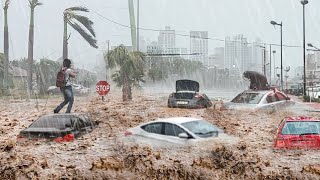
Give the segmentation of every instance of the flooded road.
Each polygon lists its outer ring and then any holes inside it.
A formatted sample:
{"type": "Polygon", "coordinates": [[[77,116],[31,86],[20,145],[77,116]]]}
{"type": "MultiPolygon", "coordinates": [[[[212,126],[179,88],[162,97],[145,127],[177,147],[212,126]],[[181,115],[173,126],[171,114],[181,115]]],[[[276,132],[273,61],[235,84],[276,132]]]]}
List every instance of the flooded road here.
{"type": "MultiPolygon", "coordinates": [[[[276,129],[283,117],[290,116],[306,115],[318,117],[317,113],[302,111],[283,110],[274,113],[252,112],[219,111],[212,108],[204,109],[180,109],[167,107],[167,98],[171,90],[159,91],[152,89],[145,89],[141,91],[135,91],[131,102],[122,102],[121,90],[110,92],[105,101],[95,94],[88,97],[75,97],[74,112],[88,112],[94,120],[100,122],[99,127],[89,134],[84,135],[73,142],[59,143],[44,140],[32,142],[17,143],[16,136],[21,130],[28,126],[37,118],[43,114],[53,113],[53,109],[61,100],[61,96],[50,96],[47,102],[43,99],[38,101],[38,107],[35,99],[30,102],[12,99],[1,100],[0,110],[1,114],[0,121],[1,125],[0,150],[0,179],[69,179],[73,178],[82,179],[235,179],[320,179],[320,152],[316,150],[303,150],[275,151],[271,148],[276,129]],[[137,140],[133,141],[123,135],[125,130],[141,123],[160,118],[176,116],[193,117],[206,119],[225,131],[229,135],[237,138],[237,142],[226,142],[216,141],[196,144],[191,146],[179,146],[163,143],[145,143],[137,140]]],[[[237,91],[227,91],[205,91],[211,99],[218,98],[226,101],[238,93],[237,91]]]]}

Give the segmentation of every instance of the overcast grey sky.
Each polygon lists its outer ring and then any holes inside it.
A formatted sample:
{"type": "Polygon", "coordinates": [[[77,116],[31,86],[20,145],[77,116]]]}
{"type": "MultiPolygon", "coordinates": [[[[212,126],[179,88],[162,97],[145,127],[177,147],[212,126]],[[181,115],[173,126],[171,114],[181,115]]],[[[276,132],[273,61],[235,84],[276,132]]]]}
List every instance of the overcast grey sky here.
{"type": "MultiPolygon", "coordinates": [[[[280,26],[274,27],[270,24],[270,19],[279,22],[283,21],[283,44],[302,46],[302,6],[299,0],[140,0],[140,28],[164,29],[167,24],[179,34],[189,34],[189,30],[194,30],[209,31],[209,38],[214,38],[223,39],[227,36],[232,36],[238,34],[242,34],[247,37],[249,42],[253,42],[257,37],[268,43],[276,43],[280,44],[280,26]]],[[[112,20],[125,25],[129,25],[128,0],[39,0],[44,4],[35,10],[35,44],[34,55],[35,59],[46,57],[55,60],[62,56],[63,10],[72,6],[84,6],[88,7],[90,11],[87,15],[94,21],[94,27],[96,31],[99,49],[93,49],[87,44],[77,32],[70,30],[71,36],[69,43],[69,55],[79,67],[93,67],[98,59],[102,58],[102,51],[106,49],[106,41],[110,40],[111,45],[118,45],[120,44],[131,45],[130,29],[115,24],[105,19],[108,18],[112,20]]],[[[19,59],[27,56],[28,27],[29,23],[30,9],[28,5],[28,0],[12,0],[9,9],[10,55],[10,59],[19,59]]],[[[320,29],[320,0],[309,0],[309,4],[306,5],[306,43],[310,42],[320,47],[319,29],[320,29]]],[[[283,59],[284,67],[289,65],[293,68],[303,64],[302,48],[283,48],[283,59]]],[[[152,41],[157,39],[158,32],[140,30],[140,35],[152,41]]],[[[177,45],[180,47],[185,47],[189,48],[189,38],[177,36],[177,45]]],[[[224,46],[224,42],[209,40],[209,54],[215,47],[224,46]]],[[[280,64],[280,47],[275,47],[277,54],[278,67],[280,64]]],[[[3,24],[3,13],[1,13],[1,21],[3,24]]],[[[1,49],[3,49],[3,43],[1,43],[1,49]]]]}

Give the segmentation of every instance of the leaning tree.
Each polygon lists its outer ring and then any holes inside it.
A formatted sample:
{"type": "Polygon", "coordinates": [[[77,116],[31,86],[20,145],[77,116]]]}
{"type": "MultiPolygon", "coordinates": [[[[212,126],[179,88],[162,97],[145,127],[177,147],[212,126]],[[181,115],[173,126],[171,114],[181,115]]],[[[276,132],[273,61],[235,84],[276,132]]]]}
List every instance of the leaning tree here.
{"type": "Polygon", "coordinates": [[[95,33],[93,27],[93,22],[87,17],[80,14],[78,13],[85,12],[89,12],[88,8],[82,7],[71,7],[64,10],[64,14],[63,19],[64,17],[64,24],[63,45],[63,59],[69,58],[68,57],[68,38],[69,40],[68,33],[68,25],[69,25],[79,33],[92,47],[97,48],[98,48],[96,39],[95,38],[95,33]]]}

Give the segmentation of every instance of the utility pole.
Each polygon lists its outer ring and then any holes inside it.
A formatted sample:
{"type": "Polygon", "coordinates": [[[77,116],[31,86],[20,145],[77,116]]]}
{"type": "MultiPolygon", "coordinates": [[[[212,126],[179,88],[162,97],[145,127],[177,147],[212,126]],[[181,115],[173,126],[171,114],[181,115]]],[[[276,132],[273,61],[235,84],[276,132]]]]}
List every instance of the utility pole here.
{"type": "Polygon", "coordinates": [[[272,54],[271,49],[272,51],[271,45],[270,43],[269,48],[269,52],[270,50],[269,54],[269,58],[270,60],[269,64],[270,68],[269,69],[270,73],[269,71],[270,81],[270,85],[269,83],[270,87],[272,83],[272,72],[271,71],[272,67],[271,63],[272,65],[272,57],[270,56],[272,56],[271,52],[272,54]]]}
{"type": "Polygon", "coordinates": [[[131,31],[132,48],[133,50],[137,50],[137,39],[136,35],[137,37],[136,28],[137,30],[135,23],[135,16],[134,9],[133,0],[128,0],[129,12],[130,23],[131,31]]]}
{"type": "Polygon", "coordinates": [[[139,6],[139,0],[137,0],[137,51],[139,51],[139,40],[140,42],[139,33],[139,8],[140,4],[139,6]]]}
{"type": "Polygon", "coordinates": [[[264,45],[263,50],[264,48],[264,54],[263,61],[264,59],[263,64],[263,70],[265,77],[266,75],[266,66],[265,68],[266,64],[266,48],[264,45]]]}

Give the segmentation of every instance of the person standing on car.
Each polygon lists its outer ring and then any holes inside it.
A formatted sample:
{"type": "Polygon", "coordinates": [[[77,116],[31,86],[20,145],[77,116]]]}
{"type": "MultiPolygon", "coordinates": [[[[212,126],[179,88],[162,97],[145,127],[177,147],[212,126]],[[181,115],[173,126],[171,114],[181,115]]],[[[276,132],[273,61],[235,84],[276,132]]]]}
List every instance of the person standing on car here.
{"type": "Polygon", "coordinates": [[[71,110],[73,105],[74,99],[72,87],[72,83],[71,78],[75,78],[75,74],[73,70],[71,68],[71,60],[69,59],[64,59],[63,63],[63,67],[62,69],[65,73],[65,86],[61,87],[60,88],[61,92],[63,93],[64,101],[54,109],[54,113],[59,113],[60,109],[61,110],[67,103],[68,105],[66,112],[66,113],[70,113],[71,110]]]}

